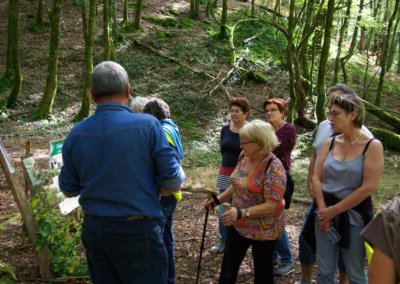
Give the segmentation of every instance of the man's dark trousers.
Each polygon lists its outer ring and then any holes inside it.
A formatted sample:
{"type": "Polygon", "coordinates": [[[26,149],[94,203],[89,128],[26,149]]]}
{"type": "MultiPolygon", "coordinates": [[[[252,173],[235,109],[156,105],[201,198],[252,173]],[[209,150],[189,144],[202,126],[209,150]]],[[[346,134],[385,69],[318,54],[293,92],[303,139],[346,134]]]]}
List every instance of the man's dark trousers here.
{"type": "Polygon", "coordinates": [[[86,251],[91,279],[94,284],[101,283],[119,283],[162,284],[167,283],[167,270],[168,266],[167,253],[162,238],[158,219],[129,220],[119,217],[99,217],[85,214],[82,230],[82,238],[86,251]]]}

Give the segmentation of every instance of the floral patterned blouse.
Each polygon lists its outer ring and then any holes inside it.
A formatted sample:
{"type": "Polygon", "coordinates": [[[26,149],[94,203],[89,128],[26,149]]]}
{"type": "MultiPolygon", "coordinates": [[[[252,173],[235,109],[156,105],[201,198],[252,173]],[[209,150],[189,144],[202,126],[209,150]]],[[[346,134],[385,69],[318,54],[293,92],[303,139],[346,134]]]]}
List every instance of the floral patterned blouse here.
{"type": "MultiPolygon", "coordinates": [[[[280,202],[283,198],[286,182],[286,175],[285,170],[280,160],[273,154],[269,152],[252,173],[246,173],[243,171],[244,163],[244,159],[240,159],[237,166],[231,176],[233,191],[233,206],[240,208],[248,208],[263,203],[267,200],[272,200],[280,202]],[[275,157],[267,170],[265,169],[271,157],[275,157]]],[[[251,239],[258,240],[273,240],[278,239],[284,229],[285,222],[283,206],[271,214],[256,218],[248,218],[243,217],[234,223],[234,227],[241,236],[251,239]]]]}

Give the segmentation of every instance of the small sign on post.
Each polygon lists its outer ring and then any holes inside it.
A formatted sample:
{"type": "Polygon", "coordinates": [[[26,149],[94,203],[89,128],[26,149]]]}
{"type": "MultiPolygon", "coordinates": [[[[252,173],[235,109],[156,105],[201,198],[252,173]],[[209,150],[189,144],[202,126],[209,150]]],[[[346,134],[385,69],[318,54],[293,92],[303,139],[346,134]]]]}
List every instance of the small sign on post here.
{"type": "MultiPolygon", "coordinates": [[[[14,168],[2,143],[0,139],[0,162],[13,195],[16,203],[22,216],[29,237],[33,244],[38,243],[38,238],[37,234],[38,230],[38,226],[31,211],[29,203],[26,196],[23,188],[18,180],[18,178],[14,168]]],[[[42,277],[46,279],[53,278],[52,273],[50,268],[51,256],[50,251],[47,246],[43,246],[37,253],[39,265],[42,277]]]]}

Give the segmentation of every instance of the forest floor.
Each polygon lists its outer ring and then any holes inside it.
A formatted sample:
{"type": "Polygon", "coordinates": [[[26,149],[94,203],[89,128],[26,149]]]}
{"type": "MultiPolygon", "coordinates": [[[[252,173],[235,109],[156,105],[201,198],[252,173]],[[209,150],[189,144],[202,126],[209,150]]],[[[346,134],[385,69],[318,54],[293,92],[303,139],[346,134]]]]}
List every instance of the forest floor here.
{"type": "MultiPolygon", "coordinates": [[[[54,106],[54,116],[52,120],[35,122],[31,119],[33,111],[37,108],[45,86],[48,51],[49,29],[40,34],[30,33],[29,28],[35,17],[36,1],[21,1],[21,58],[24,80],[21,104],[14,111],[1,112],[0,123],[0,137],[18,173],[19,181],[23,182],[20,158],[24,155],[26,141],[31,140],[33,153],[40,169],[48,169],[49,142],[63,137],[73,125],[73,117],[79,109],[84,65],[80,10],[69,1],[65,1],[63,12],[62,31],[59,71],[59,93],[54,106]]],[[[183,200],[178,204],[174,217],[175,235],[176,241],[175,252],[177,284],[195,283],[205,213],[203,206],[205,196],[203,192],[204,186],[213,186],[218,168],[213,165],[185,169],[187,174],[186,188],[192,188],[183,192],[183,200]],[[210,175],[199,175],[206,172],[210,175]]],[[[45,283],[40,277],[38,263],[33,249],[24,236],[20,214],[3,171],[0,172],[0,261],[5,261],[15,269],[18,283],[45,283]]],[[[215,211],[209,217],[201,268],[200,283],[217,283],[222,256],[210,253],[209,249],[218,241],[218,223],[215,211]]],[[[289,276],[276,278],[277,284],[291,284],[300,278],[300,267],[298,261],[298,237],[307,203],[295,201],[287,214],[287,228],[291,244],[292,253],[295,260],[295,272],[289,276]]],[[[230,90],[232,94],[245,94],[259,102],[270,92],[287,92],[287,81],[282,74],[277,74],[267,85],[241,84],[230,90]]],[[[156,66],[137,75],[144,77],[143,82],[136,78],[134,88],[139,94],[155,94],[160,91],[154,86],[163,80],[171,80],[171,74],[178,71],[167,64],[163,67],[156,66]]],[[[144,30],[141,38],[146,41],[145,36],[154,32],[148,17],[163,9],[173,6],[187,12],[188,2],[172,1],[150,1],[144,12],[144,30]]],[[[213,110],[204,108],[194,105],[187,116],[205,125],[204,132],[209,131],[207,123],[214,118],[212,112],[217,116],[226,104],[214,106],[213,110]]],[[[191,77],[184,95],[191,96],[194,89],[205,94],[210,88],[210,82],[200,82],[198,75],[184,73],[170,84],[165,83],[163,88],[169,88],[177,82],[191,77]]],[[[7,1],[0,1],[0,15],[4,15],[0,23],[0,58],[5,58],[7,27],[5,16],[7,12],[7,1]]],[[[253,278],[251,253],[249,251],[241,267],[238,283],[251,283],[253,278]]],[[[130,50],[132,46],[127,46],[123,52],[130,54],[124,57],[124,63],[128,65],[138,50],[130,50]]],[[[89,280],[75,278],[53,280],[57,283],[87,283],[89,280]]],[[[294,161],[294,166],[307,168],[307,157],[294,161]]],[[[153,47],[164,52],[173,52],[158,43],[153,43],[153,47]]],[[[196,55],[195,45],[188,51],[188,58],[196,55]]],[[[296,184],[296,188],[305,192],[305,182],[296,184]]],[[[0,75],[4,72],[5,62],[0,60],[0,75]]],[[[227,70],[226,66],[218,66],[213,72],[217,74],[220,68],[227,70]]],[[[181,93],[181,90],[170,88],[169,93],[181,93]]],[[[191,37],[193,32],[189,32],[185,37],[191,37]]],[[[308,196],[299,196],[306,200],[308,196]]],[[[147,42],[151,44],[151,37],[147,42]]]]}

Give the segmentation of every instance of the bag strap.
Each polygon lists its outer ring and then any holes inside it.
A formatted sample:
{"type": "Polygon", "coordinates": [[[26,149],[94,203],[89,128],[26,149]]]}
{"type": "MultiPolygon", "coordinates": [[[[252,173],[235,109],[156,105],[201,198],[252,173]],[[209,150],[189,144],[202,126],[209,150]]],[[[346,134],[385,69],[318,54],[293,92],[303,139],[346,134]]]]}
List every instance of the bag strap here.
{"type": "Polygon", "coordinates": [[[371,138],[367,143],[365,146],[365,147],[362,153],[362,156],[364,156],[366,152],[367,151],[370,144],[375,138],[371,138]]]}
{"type": "Polygon", "coordinates": [[[331,143],[329,148],[329,152],[333,149],[336,136],[336,135],[332,137],[331,143]]]}
{"type": "Polygon", "coordinates": [[[273,157],[271,157],[268,161],[264,171],[264,173],[265,175],[272,162],[276,157],[274,154],[273,157]]]}

